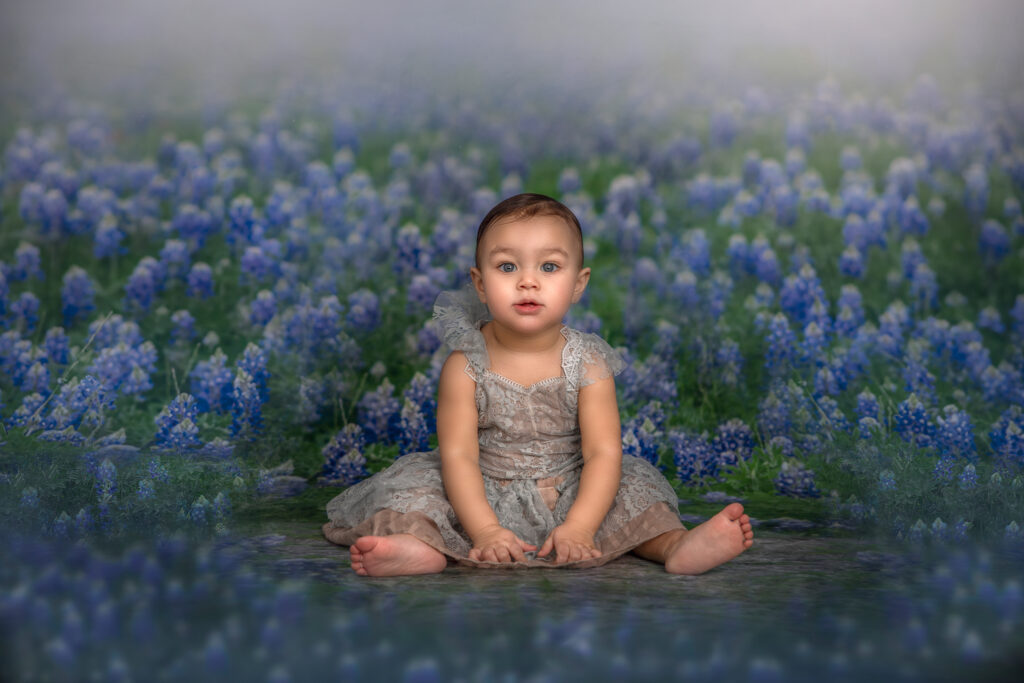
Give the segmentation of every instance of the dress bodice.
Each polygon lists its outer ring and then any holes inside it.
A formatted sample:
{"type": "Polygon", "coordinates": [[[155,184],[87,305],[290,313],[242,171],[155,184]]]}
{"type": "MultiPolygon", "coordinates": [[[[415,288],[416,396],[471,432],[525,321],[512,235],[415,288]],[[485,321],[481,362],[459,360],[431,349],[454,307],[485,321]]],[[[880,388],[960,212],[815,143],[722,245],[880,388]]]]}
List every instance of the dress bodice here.
{"type": "Polygon", "coordinates": [[[481,327],[490,317],[485,306],[479,302],[472,288],[442,293],[435,304],[434,315],[441,323],[449,350],[462,350],[467,359],[466,372],[475,380],[481,472],[502,479],[537,479],[559,475],[582,465],[577,405],[579,388],[621,371],[624,364],[618,354],[599,337],[564,326],[561,331],[566,340],[561,355],[561,375],[548,378],[526,386],[492,371],[481,327]]]}

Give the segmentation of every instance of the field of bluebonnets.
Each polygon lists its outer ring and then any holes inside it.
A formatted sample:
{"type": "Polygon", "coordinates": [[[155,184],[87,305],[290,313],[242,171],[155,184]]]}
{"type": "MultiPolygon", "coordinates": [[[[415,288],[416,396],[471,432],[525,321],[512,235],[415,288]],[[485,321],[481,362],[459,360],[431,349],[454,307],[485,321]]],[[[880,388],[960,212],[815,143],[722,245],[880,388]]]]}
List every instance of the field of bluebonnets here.
{"type": "Polygon", "coordinates": [[[790,680],[827,673],[838,679],[997,674],[1021,642],[1024,608],[1019,569],[1024,538],[1024,214],[1024,102],[1018,93],[961,90],[924,75],[888,93],[849,88],[837,79],[719,92],[709,86],[650,91],[640,81],[612,98],[596,91],[518,88],[477,98],[446,98],[429,89],[327,88],[300,80],[202,112],[129,98],[92,101],[66,93],[6,102],[0,141],[0,413],[2,417],[0,615],[7,675],[28,680],[174,680],[232,675],[278,682],[327,675],[404,680],[558,680],[568,672],[790,680]],[[568,324],[603,335],[629,362],[618,383],[625,450],[658,464],[685,501],[740,496],[753,517],[807,519],[830,533],[876,539],[913,557],[914,578],[851,599],[849,608],[788,603],[789,630],[750,636],[742,604],[688,623],[666,606],[645,614],[625,607],[603,622],[592,603],[570,600],[555,610],[526,595],[504,603],[485,591],[417,599],[414,581],[379,589],[356,577],[333,592],[302,574],[285,581],[253,568],[253,546],[239,542],[249,521],[274,517],[308,522],[315,535],[329,497],[409,452],[431,448],[441,341],[430,310],[437,293],[466,283],[477,222],[497,200],[523,189],[559,197],[580,216],[594,279],[568,324]],[[497,610],[519,630],[491,632],[497,610]]]}

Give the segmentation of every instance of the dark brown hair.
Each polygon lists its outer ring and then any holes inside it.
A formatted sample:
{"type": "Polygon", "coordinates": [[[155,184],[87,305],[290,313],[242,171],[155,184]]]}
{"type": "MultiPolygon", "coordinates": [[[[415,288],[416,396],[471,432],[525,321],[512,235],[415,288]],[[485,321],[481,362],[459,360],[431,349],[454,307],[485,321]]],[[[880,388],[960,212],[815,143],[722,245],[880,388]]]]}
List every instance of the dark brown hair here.
{"type": "Polygon", "coordinates": [[[583,263],[582,229],[577,218],[571,210],[559,201],[545,195],[534,193],[522,193],[505,199],[492,208],[484,218],[479,226],[476,239],[476,263],[479,268],[479,250],[482,237],[492,225],[504,219],[523,220],[532,218],[536,216],[553,216],[563,219],[570,228],[575,228],[579,241],[579,254],[581,268],[583,263]]]}

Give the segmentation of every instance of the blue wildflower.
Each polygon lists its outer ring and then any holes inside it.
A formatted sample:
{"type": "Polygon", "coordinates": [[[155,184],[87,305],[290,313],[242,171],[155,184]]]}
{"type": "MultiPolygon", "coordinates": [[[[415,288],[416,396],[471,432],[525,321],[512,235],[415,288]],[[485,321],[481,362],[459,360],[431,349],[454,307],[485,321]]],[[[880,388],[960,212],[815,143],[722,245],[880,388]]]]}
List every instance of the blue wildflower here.
{"type": "Polygon", "coordinates": [[[251,324],[258,326],[264,326],[273,318],[276,313],[276,298],[273,292],[264,289],[259,291],[255,299],[250,304],[249,311],[249,319],[251,324]]]}
{"type": "Polygon", "coordinates": [[[777,491],[782,495],[794,497],[813,498],[821,495],[815,484],[813,471],[805,467],[799,460],[787,460],[782,463],[779,473],[773,482],[777,491]]]}
{"type": "Polygon", "coordinates": [[[394,387],[386,378],[375,391],[365,393],[358,403],[359,422],[364,428],[368,442],[391,442],[394,431],[394,426],[398,419],[402,404],[394,396],[394,387]]]}
{"type": "Polygon", "coordinates": [[[964,468],[958,478],[959,487],[963,490],[972,490],[977,486],[978,478],[975,466],[969,463],[964,468]]]}
{"type": "Polygon", "coordinates": [[[397,431],[397,442],[399,446],[399,456],[414,452],[422,452],[429,449],[429,441],[430,431],[423,413],[418,405],[412,401],[406,399],[399,415],[397,431]]]}
{"type": "Polygon", "coordinates": [[[214,290],[213,274],[212,270],[208,264],[201,262],[196,262],[190,269],[187,279],[187,296],[205,299],[213,296],[214,290]]]}
{"type": "Polygon", "coordinates": [[[232,372],[226,368],[227,356],[219,349],[206,361],[200,361],[190,373],[191,387],[191,394],[196,398],[200,413],[214,411],[220,413],[228,412],[231,408],[232,402],[232,372]]]}
{"type": "Polygon", "coordinates": [[[195,317],[187,310],[183,309],[175,312],[171,317],[172,326],[171,335],[171,339],[173,343],[187,343],[196,336],[195,325],[195,317]]]}
{"type": "Polygon", "coordinates": [[[41,261],[39,248],[32,244],[21,241],[15,251],[15,262],[6,276],[11,281],[23,281],[33,277],[40,280],[44,280],[44,274],[41,267],[41,261]]]}
{"type": "Polygon", "coordinates": [[[37,296],[31,291],[24,291],[15,301],[10,304],[10,310],[17,325],[22,327],[25,331],[30,333],[34,331],[35,327],[39,320],[39,314],[40,302],[37,296]]]}
{"type": "Polygon", "coordinates": [[[64,325],[70,327],[79,316],[87,314],[95,309],[94,299],[95,293],[95,287],[87,272],[78,266],[71,266],[63,277],[63,285],[61,294],[62,310],[64,325]]]}
{"type": "Polygon", "coordinates": [[[323,475],[325,481],[348,486],[357,482],[366,477],[369,473],[366,468],[366,461],[361,449],[365,446],[363,431],[359,425],[349,424],[337,433],[322,450],[325,460],[323,475]]]}
{"type": "Polygon", "coordinates": [[[199,409],[195,398],[187,393],[181,393],[162,409],[155,419],[157,429],[155,440],[157,446],[176,451],[183,451],[202,446],[202,442],[198,437],[198,422],[199,409]]]}
{"type": "Polygon", "coordinates": [[[936,445],[940,452],[967,458],[972,460],[976,458],[977,452],[973,435],[974,429],[969,416],[966,412],[952,405],[948,405],[943,408],[943,414],[937,418],[936,445]]]}
{"type": "Polygon", "coordinates": [[[935,437],[935,427],[930,418],[926,408],[916,396],[912,394],[898,405],[896,413],[893,419],[893,427],[903,440],[924,448],[933,446],[935,437]]]}
{"type": "Polygon", "coordinates": [[[767,346],[765,358],[765,368],[774,376],[781,376],[787,372],[791,364],[795,359],[795,350],[797,346],[796,337],[790,327],[788,319],[783,313],[778,313],[770,320],[767,338],[767,346]]]}
{"type": "Polygon", "coordinates": [[[719,458],[723,468],[735,466],[741,461],[749,460],[753,453],[754,441],[753,432],[745,422],[737,418],[733,418],[719,425],[716,429],[716,433],[711,443],[712,448],[719,458]]]}
{"type": "Polygon", "coordinates": [[[986,264],[990,266],[997,265],[1010,251],[1010,238],[1004,226],[994,219],[985,220],[982,225],[979,237],[979,250],[986,264]]]}
{"type": "Polygon", "coordinates": [[[259,394],[259,390],[251,375],[243,369],[239,369],[234,379],[231,395],[231,409],[232,421],[229,429],[233,438],[253,438],[262,431],[262,401],[259,394]]]}
{"type": "Polygon", "coordinates": [[[372,332],[380,324],[380,306],[378,296],[368,289],[359,289],[348,296],[348,311],[346,315],[346,322],[356,331],[362,333],[372,332]]]}
{"type": "Polygon", "coordinates": [[[720,462],[719,458],[704,435],[692,436],[681,430],[673,430],[668,433],[668,438],[673,454],[673,458],[677,475],[684,485],[701,485],[718,478],[720,462]]]}
{"type": "Polygon", "coordinates": [[[257,388],[261,404],[266,402],[269,394],[268,386],[269,372],[267,368],[267,358],[265,352],[257,345],[251,342],[246,347],[241,358],[236,363],[236,369],[247,373],[257,388]]]}

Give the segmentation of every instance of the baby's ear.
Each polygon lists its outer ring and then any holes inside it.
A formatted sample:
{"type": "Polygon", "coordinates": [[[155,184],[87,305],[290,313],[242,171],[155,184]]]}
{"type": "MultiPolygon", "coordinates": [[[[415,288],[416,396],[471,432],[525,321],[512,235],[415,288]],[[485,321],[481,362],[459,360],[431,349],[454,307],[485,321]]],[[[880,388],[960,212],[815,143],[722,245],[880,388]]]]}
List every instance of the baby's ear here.
{"type": "Polygon", "coordinates": [[[482,273],[477,267],[471,267],[470,272],[471,279],[479,299],[481,303],[486,304],[486,295],[483,286],[482,273]]]}
{"type": "Polygon", "coordinates": [[[577,303],[581,297],[590,279],[591,269],[588,267],[581,269],[577,276],[572,301],[573,303],[577,303]]]}

